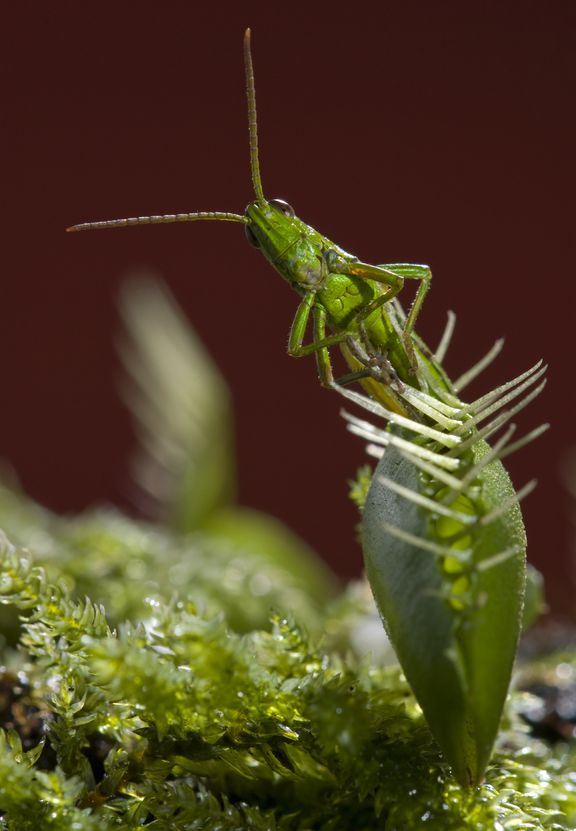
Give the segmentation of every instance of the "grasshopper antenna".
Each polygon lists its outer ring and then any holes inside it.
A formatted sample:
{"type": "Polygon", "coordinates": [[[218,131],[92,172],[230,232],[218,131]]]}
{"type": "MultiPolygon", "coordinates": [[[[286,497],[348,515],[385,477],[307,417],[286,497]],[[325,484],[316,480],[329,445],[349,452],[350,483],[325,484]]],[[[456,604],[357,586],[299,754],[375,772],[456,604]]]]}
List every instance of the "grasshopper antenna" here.
{"type": "MultiPolygon", "coordinates": [[[[146,216],[82,223],[67,227],[66,232],[127,227],[131,226],[209,220],[238,222],[246,225],[248,221],[244,215],[229,212],[209,211],[146,216]]],[[[253,186],[257,200],[260,205],[266,204],[261,182],[259,165],[256,106],[254,76],[250,46],[250,29],[246,29],[244,40],[244,56],[249,126],[250,160],[253,186]]]]}
{"type": "MultiPolygon", "coordinates": [[[[204,211],[198,212],[145,216],[82,223],[71,226],[65,229],[69,232],[88,230],[120,228],[139,225],[162,224],[203,220],[209,220],[239,222],[245,225],[248,221],[244,215],[228,212],[204,211]]],[[[248,110],[250,158],[251,172],[254,191],[259,205],[265,205],[266,201],[263,192],[260,174],[254,75],[251,53],[251,33],[249,27],[244,34],[244,55],[246,86],[248,110]]]]}
{"type": "Polygon", "coordinates": [[[253,66],[251,52],[251,30],[247,27],[244,37],[244,55],[247,101],[248,105],[250,160],[253,187],[257,200],[260,205],[265,205],[266,201],[263,192],[260,173],[258,146],[257,115],[256,106],[255,87],[253,66]]]}
{"type": "Polygon", "coordinates": [[[229,212],[205,212],[198,212],[158,215],[146,216],[82,223],[65,228],[67,232],[114,228],[120,228],[139,225],[160,224],[166,224],[178,222],[188,222],[200,220],[209,220],[239,222],[245,224],[248,220],[242,215],[229,212]]]}

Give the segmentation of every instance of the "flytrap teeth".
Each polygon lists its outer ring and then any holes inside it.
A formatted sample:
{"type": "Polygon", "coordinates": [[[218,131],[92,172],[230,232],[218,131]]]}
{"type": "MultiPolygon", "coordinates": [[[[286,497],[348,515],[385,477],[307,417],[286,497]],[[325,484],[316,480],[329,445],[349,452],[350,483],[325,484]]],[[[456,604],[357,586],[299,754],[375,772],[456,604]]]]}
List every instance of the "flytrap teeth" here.
{"type": "Polygon", "coordinates": [[[457,485],[442,499],[443,503],[448,503],[457,497],[459,493],[464,492],[486,467],[496,459],[500,459],[500,454],[516,430],[516,425],[512,424],[506,432],[480,460],[480,461],[468,469],[461,478],[457,481],[457,485]]]}
{"type": "Polygon", "coordinates": [[[483,418],[511,401],[519,395],[528,387],[534,383],[546,372],[547,366],[542,366],[541,360],[528,370],[515,378],[477,399],[466,407],[466,411],[474,417],[479,418],[483,418]]]}
{"type": "Polygon", "coordinates": [[[480,374],[485,369],[490,365],[502,350],[504,343],[504,338],[496,340],[488,352],[474,365],[460,376],[453,384],[454,390],[459,393],[480,374]]]}
{"type": "Polygon", "coordinates": [[[464,563],[467,563],[471,554],[471,550],[453,550],[453,549],[415,535],[392,524],[382,521],[381,526],[384,531],[397,538],[425,551],[430,552],[439,557],[450,557],[460,560],[464,563]]]}
{"type": "Polygon", "coordinates": [[[521,550],[516,546],[512,546],[497,554],[480,561],[476,565],[476,569],[481,572],[489,570],[514,557],[521,550]]]}
{"type": "Polygon", "coordinates": [[[531,493],[533,492],[537,485],[537,479],[531,480],[525,485],[515,494],[503,502],[497,507],[483,516],[479,521],[480,524],[485,526],[488,525],[497,519],[505,513],[515,504],[519,503],[531,493]]]}
{"type": "Polygon", "coordinates": [[[388,477],[380,476],[379,479],[380,483],[398,495],[419,506],[426,509],[432,513],[442,515],[464,525],[474,524],[477,520],[475,516],[462,513],[419,493],[401,485],[388,477]]]}
{"type": "MultiPolygon", "coordinates": [[[[393,425],[416,434],[412,441],[342,410],[349,431],[367,441],[367,453],[376,458],[382,458],[386,447],[394,447],[401,456],[425,473],[450,489],[437,501],[403,488],[390,480],[385,483],[393,491],[429,510],[444,514],[464,524],[471,522],[466,514],[456,516],[449,506],[460,494],[465,493],[488,465],[497,460],[501,460],[538,438],[549,428],[548,424],[541,425],[511,444],[516,427],[513,423],[475,465],[462,467],[462,463],[471,447],[487,439],[503,427],[543,391],[546,380],[533,387],[548,369],[540,360],[528,370],[476,400],[471,405],[462,405],[458,408],[437,399],[425,392],[405,386],[401,394],[410,406],[426,415],[440,427],[452,427],[452,432],[436,428],[391,411],[367,396],[334,384],[334,388],[345,398],[393,425]],[[473,429],[495,413],[494,418],[478,430],[473,429]],[[507,410],[499,411],[519,398],[517,402],[507,410]],[[456,419],[456,415],[463,416],[465,420],[456,419]]],[[[482,524],[488,524],[505,512],[513,502],[522,500],[535,486],[535,482],[530,482],[515,496],[483,517],[482,524]]],[[[495,354],[502,347],[499,340],[490,352],[495,354]]],[[[447,325],[454,326],[451,316],[447,325]]]]}
{"type": "MultiPolygon", "coordinates": [[[[523,409],[542,392],[546,385],[546,379],[541,384],[530,392],[513,407],[509,410],[506,410],[478,431],[473,433],[455,449],[458,454],[462,453],[481,440],[485,440],[491,436],[519,412],[523,409]]],[[[467,424],[474,425],[472,418],[467,424]]],[[[450,454],[456,451],[451,449],[450,454]]]]}
{"type": "Polygon", "coordinates": [[[533,430],[512,444],[508,446],[499,453],[498,458],[501,460],[509,456],[538,438],[550,428],[550,423],[544,423],[533,430]]]}
{"type": "MultiPolygon", "coordinates": [[[[408,452],[399,450],[401,456],[423,472],[438,480],[452,489],[459,488],[461,480],[447,471],[408,452]]],[[[384,451],[382,448],[382,456],[384,451]]]]}
{"type": "Polygon", "coordinates": [[[366,439],[372,443],[384,446],[392,446],[411,455],[432,463],[443,469],[454,470],[460,466],[460,460],[434,451],[381,429],[344,411],[340,412],[348,423],[348,430],[354,434],[366,439]]]}
{"type": "MultiPolygon", "coordinates": [[[[428,405],[433,410],[435,414],[442,414],[450,417],[461,414],[463,405],[459,402],[458,406],[451,405],[432,396],[420,390],[405,386],[401,394],[410,403],[415,407],[420,403],[428,405]]],[[[458,424],[462,422],[457,421],[458,424]]]]}
{"type": "MultiPolygon", "coordinates": [[[[355,403],[372,413],[386,419],[391,424],[397,425],[441,444],[447,447],[453,447],[461,442],[461,438],[459,436],[441,431],[397,413],[391,411],[375,401],[355,392],[339,386],[338,390],[342,396],[355,403]]],[[[460,425],[460,422],[454,422],[455,424],[460,425]]]]}
{"type": "Polygon", "coordinates": [[[438,346],[434,354],[434,358],[437,363],[442,364],[444,360],[451,342],[454,331],[457,318],[455,313],[448,309],[447,316],[447,321],[438,346]]]}

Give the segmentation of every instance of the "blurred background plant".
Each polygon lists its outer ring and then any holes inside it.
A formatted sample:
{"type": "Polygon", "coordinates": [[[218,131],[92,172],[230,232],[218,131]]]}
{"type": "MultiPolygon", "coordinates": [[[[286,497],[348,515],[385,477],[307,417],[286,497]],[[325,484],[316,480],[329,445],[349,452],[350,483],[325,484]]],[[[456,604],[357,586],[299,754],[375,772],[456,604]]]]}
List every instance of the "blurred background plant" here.
{"type": "Polygon", "coordinates": [[[150,278],[127,283],[119,302],[126,327],[119,344],[126,373],[121,385],[123,395],[137,423],[140,444],[133,461],[132,471],[139,505],[151,522],[134,520],[110,507],[94,509],[73,517],[60,517],[29,500],[7,472],[0,489],[0,526],[12,541],[30,548],[53,580],[63,579],[72,592],[105,603],[112,620],[141,619],[152,600],[185,594],[209,614],[224,611],[228,625],[240,632],[268,626],[271,611],[290,612],[314,631],[320,624],[320,612],[335,594],[339,583],[331,571],[303,540],[274,517],[235,504],[234,426],[229,392],[221,375],[165,287],[150,278]]]}

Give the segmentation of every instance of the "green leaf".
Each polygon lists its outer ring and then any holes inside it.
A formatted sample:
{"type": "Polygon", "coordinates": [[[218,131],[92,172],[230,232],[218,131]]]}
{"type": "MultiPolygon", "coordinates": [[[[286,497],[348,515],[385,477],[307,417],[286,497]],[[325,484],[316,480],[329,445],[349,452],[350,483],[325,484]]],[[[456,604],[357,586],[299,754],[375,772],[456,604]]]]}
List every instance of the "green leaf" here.
{"type": "Polygon", "coordinates": [[[527,574],[525,600],[523,613],[522,628],[524,632],[531,627],[540,617],[548,611],[548,607],[546,603],[544,580],[543,576],[532,564],[527,564],[527,574]]]}
{"type": "Polygon", "coordinates": [[[323,604],[334,594],[337,587],[337,580],[331,571],[305,542],[276,518],[249,508],[233,506],[216,511],[205,522],[203,530],[215,538],[221,537],[229,543],[250,556],[261,560],[264,569],[275,568],[283,571],[290,582],[294,581],[306,594],[323,604]]]}
{"type": "Polygon", "coordinates": [[[235,469],[233,439],[233,422],[230,397],[225,381],[165,286],[149,277],[131,281],[124,289],[121,298],[121,309],[127,335],[120,344],[120,352],[129,378],[123,388],[125,399],[137,422],[141,451],[134,464],[134,477],[146,496],[174,530],[185,532],[198,528],[212,511],[230,503],[235,492],[235,469]]]}
{"type": "MultiPolygon", "coordinates": [[[[432,731],[461,784],[478,784],[482,779],[494,743],[507,690],[520,629],[525,577],[525,537],[520,512],[508,474],[497,460],[483,470],[481,504],[483,516],[511,499],[511,507],[493,522],[478,528],[473,547],[473,568],[459,578],[467,583],[454,590],[460,581],[448,572],[456,568],[455,563],[389,531],[391,524],[424,542],[431,541],[431,524],[438,521],[429,510],[391,490],[380,481],[383,476],[414,493],[422,493],[422,480],[417,468],[394,448],[387,449],[376,470],[363,515],[362,533],[367,573],[390,639],[432,731]],[[495,555],[512,550],[511,554],[498,559],[495,555]]],[[[473,445],[474,464],[488,451],[484,442],[473,445]]]]}

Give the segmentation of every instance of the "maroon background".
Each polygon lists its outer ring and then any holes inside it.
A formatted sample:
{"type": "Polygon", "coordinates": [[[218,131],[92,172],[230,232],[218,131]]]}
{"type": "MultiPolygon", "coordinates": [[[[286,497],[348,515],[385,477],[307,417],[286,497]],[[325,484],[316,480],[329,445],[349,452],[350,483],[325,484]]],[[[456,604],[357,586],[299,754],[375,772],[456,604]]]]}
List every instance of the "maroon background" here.
{"type": "Polygon", "coordinates": [[[362,443],[345,433],[336,397],[318,388],[313,361],[288,359],[284,346],[297,299],[245,242],[242,228],[212,223],[69,236],[62,229],[72,222],[137,214],[205,209],[242,210],[251,197],[241,45],[244,26],[252,26],[260,124],[262,172],[267,195],[287,198],[303,218],[368,262],[419,261],[431,263],[436,279],[421,319],[421,331],[434,344],[442,331],[447,307],[458,311],[460,322],[447,366],[455,375],[475,361],[498,336],[506,335],[506,351],[471,393],[480,392],[522,371],[542,356],[551,363],[549,390],[519,419],[524,430],[549,419],[554,430],[509,463],[517,485],[538,474],[541,487],[526,503],[530,558],[548,573],[558,606],[569,607],[569,503],[558,472],[563,454],[576,442],[574,381],[574,155],[575,3],[420,2],[387,4],[372,15],[356,3],[353,11],[326,18],[326,9],[259,4],[134,3],[22,3],[3,14],[0,59],[2,74],[2,284],[0,326],[0,453],[14,465],[31,495],[58,510],[75,510],[104,499],[130,507],[127,461],[133,443],[130,422],[114,390],[119,371],[113,343],[118,327],[114,297],[126,273],[144,266],[163,274],[229,380],[236,402],[241,500],[284,518],[345,575],[359,573],[361,558],[354,536],[355,511],[346,498],[346,480],[363,460],[362,443]]]}

